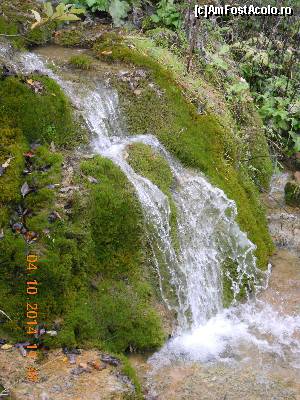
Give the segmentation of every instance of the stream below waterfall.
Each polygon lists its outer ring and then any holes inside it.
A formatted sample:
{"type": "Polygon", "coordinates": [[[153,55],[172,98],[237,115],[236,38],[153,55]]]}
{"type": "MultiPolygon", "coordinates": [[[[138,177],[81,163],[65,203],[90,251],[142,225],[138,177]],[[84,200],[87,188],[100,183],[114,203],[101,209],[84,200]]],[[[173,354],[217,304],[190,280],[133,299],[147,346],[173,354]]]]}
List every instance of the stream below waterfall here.
{"type": "Polygon", "coordinates": [[[235,204],[220,189],[213,187],[205,177],[182,167],[152,135],[127,137],[119,112],[117,95],[97,72],[78,73],[57,67],[53,73],[46,63],[58,63],[78,50],[61,49],[49,47],[37,51],[38,55],[31,53],[24,54],[12,61],[13,65],[26,73],[38,70],[48,74],[58,82],[88,126],[93,136],[91,147],[93,152],[109,158],[120,167],[134,187],[143,209],[147,226],[152,227],[148,232],[160,281],[161,295],[169,308],[175,310],[178,318],[177,327],[172,337],[162,349],[148,358],[131,356],[148,393],[146,398],[161,400],[193,399],[197,400],[232,399],[300,399],[300,361],[300,325],[299,306],[300,272],[299,245],[299,213],[285,208],[283,200],[283,186],[287,173],[274,177],[270,195],[266,195],[265,201],[268,207],[270,230],[279,249],[271,259],[272,271],[261,272],[257,267],[254,253],[255,247],[241,230],[235,220],[237,213],[235,204]],[[134,142],[142,142],[149,145],[167,160],[177,184],[172,194],[178,211],[178,229],[180,249],[178,255],[171,240],[170,207],[167,197],[150,181],[136,173],[126,161],[126,147],[134,142]],[[228,258],[238,264],[238,278],[230,277],[235,295],[239,293],[243,278],[251,279],[257,294],[254,298],[250,293],[246,302],[222,309],[222,273],[220,265],[228,258]],[[166,279],[177,300],[170,299],[166,293],[166,279]],[[289,226],[293,219],[293,233],[289,226]]]}

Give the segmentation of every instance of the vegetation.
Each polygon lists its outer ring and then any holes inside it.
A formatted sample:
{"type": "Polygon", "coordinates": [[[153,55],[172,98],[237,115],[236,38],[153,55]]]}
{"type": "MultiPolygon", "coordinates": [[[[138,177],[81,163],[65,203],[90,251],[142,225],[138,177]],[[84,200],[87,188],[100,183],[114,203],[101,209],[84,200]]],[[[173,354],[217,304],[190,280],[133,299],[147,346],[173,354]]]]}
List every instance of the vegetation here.
{"type": "MultiPolygon", "coordinates": [[[[279,23],[271,30],[265,20],[232,18],[193,22],[192,14],[193,2],[158,1],[148,10],[144,2],[129,0],[85,0],[60,3],[54,10],[48,1],[42,8],[32,1],[24,2],[3,0],[1,4],[0,34],[8,37],[16,47],[42,45],[53,39],[62,46],[80,46],[86,27],[78,19],[84,9],[101,16],[110,15],[115,26],[134,24],[145,31],[145,35],[115,31],[103,34],[92,46],[95,57],[109,63],[125,63],[129,70],[129,80],[111,78],[118,91],[129,134],[153,133],[182,164],[202,172],[236,202],[238,209],[238,223],[257,247],[256,254],[259,266],[265,268],[273,248],[267,228],[264,210],[259,199],[259,191],[267,190],[272,168],[265,133],[273,156],[281,159],[299,151],[299,133],[300,120],[298,96],[297,42],[300,28],[292,17],[279,23]],[[79,22],[73,29],[57,31],[64,21],[79,22]],[[133,21],[137,9],[143,14],[143,23],[133,21]],[[35,24],[27,20],[29,10],[34,10],[35,24]],[[262,120],[257,115],[253,100],[259,110],[262,120]]],[[[78,165],[73,178],[81,189],[63,197],[56,186],[62,183],[62,164],[69,149],[86,140],[86,134],[74,119],[70,105],[59,86],[48,77],[35,74],[27,77],[0,75],[0,163],[11,162],[0,179],[3,186],[0,195],[0,247],[3,278],[0,283],[0,301],[11,320],[1,324],[1,332],[16,339],[24,339],[24,310],[19,307],[25,300],[23,283],[26,279],[24,254],[30,249],[39,255],[40,265],[36,277],[41,283],[39,299],[41,321],[49,328],[58,330],[59,336],[45,339],[46,344],[54,346],[92,345],[118,352],[155,349],[165,340],[160,318],[155,310],[155,290],[147,270],[147,245],[142,211],[131,186],[119,169],[108,160],[98,157],[78,165]],[[38,239],[29,245],[24,234],[13,230],[12,225],[21,220],[29,232],[36,232],[38,239]],[[22,171],[27,168],[25,154],[36,141],[40,145],[34,151],[30,174],[22,171]],[[32,190],[28,195],[22,196],[19,188],[26,182],[32,190]],[[99,183],[89,183],[87,176],[93,176],[99,183]],[[53,213],[58,213],[53,221],[49,217],[53,213]]],[[[128,149],[128,161],[134,169],[157,185],[170,200],[173,242],[177,247],[176,208],[172,200],[173,176],[164,158],[144,144],[133,144],[128,149]]],[[[232,300],[231,282],[227,273],[235,277],[237,266],[229,260],[223,267],[224,304],[229,305],[232,300]]],[[[90,69],[93,59],[85,54],[70,58],[70,64],[76,68],[90,69]]],[[[291,206],[299,203],[299,188],[293,183],[286,187],[286,200],[291,206]]],[[[245,280],[241,298],[252,284],[245,280]]]]}
{"type": "Polygon", "coordinates": [[[80,69],[85,70],[91,69],[93,61],[94,60],[90,57],[86,55],[82,54],[82,55],[71,56],[69,63],[76,68],[80,69]]]}
{"type": "Polygon", "coordinates": [[[2,321],[0,333],[15,340],[24,340],[24,311],[20,304],[26,304],[25,288],[26,274],[25,261],[28,250],[39,256],[39,267],[34,276],[40,283],[36,299],[39,304],[39,323],[58,331],[57,337],[44,337],[44,342],[52,346],[56,345],[72,346],[88,344],[115,351],[154,349],[162,343],[164,336],[159,318],[153,306],[154,292],[146,280],[143,267],[145,260],[144,249],[143,215],[132,188],[120,170],[109,161],[98,157],[82,164],[75,179],[81,187],[81,193],[75,192],[65,197],[61,195],[56,187],[61,184],[64,148],[70,143],[77,144],[73,136],[76,131],[69,103],[55,83],[49,78],[34,75],[31,79],[5,78],[0,82],[1,92],[0,118],[2,123],[0,156],[2,164],[11,156],[10,163],[1,179],[5,186],[1,194],[1,228],[4,236],[0,241],[2,273],[0,300],[3,308],[12,320],[2,321]],[[20,187],[25,181],[33,190],[23,198],[20,192],[20,187]],[[36,93],[32,87],[35,81],[43,84],[43,93],[36,93]],[[26,155],[30,144],[38,140],[43,143],[26,155]],[[52,140],[63,152],[49,151],[49,144],[52,140]],[[13,223],[22,223],[27,233],[14,230],[13,223]],[[30,232],[38,237],[31,244],[25,243],[30,232]],[[94,176],[100,184],[91,184],[87,179],[88,174],[94,176]],[[30,168],[30,173],[21,174],[25,168],[30,168]]]}
{"type": "MultiPolygon", "coordinates": [[[[106,36],[103,42],[94,46],[94,51],[99,57],[108,61],[118,60],[141,67],[146,68],[150,77],[160,90],[159,96],[149,84],[149,77],[139,80],[139,87],[140,93],[138,97],[125,81],[116,84],[120,94],[120,99],[129,130],[132,134],[151,133],[155,134],[160,140],[184,165],[198,169],[205,173],[215,185],[223,189],[228,197],[236,201],[239,210],[238,221],[242,229],[248,233],[249,237],[257,246],[256,253],[260,267],[266,267],[268,258],[272,250],[272,246],[265,219],[264,212],[259,200],[258,191],[251,178],[251,173],[243,165],[237,168],[239,155],[238,141],[235,142],[229,129],[225,129],[214,115],[206,114],[199,114],[195,106],[186,99],[176,81],[175,68],[171,72],[168,68],[169,57],[168,52],[163,60],[160,52],[160,62],[156,61],[154,51],[150,48],[146,57],[145,47],[141,47],[144,53],[138,51],[137,42],[134,50],[121,44],[114,36],[110,39],[106,36]]],[[[267,185],[272,169],[269,161],[266,156],[261,162],[262,166],[260,180],[262,185],[267,185]]],[[[258,130],[254,145],[254,150],[268,154],[262,131],[258,130]]],[[[187,88],[185,82],[180,82],[187,88]]]]}
{"type": "Polygon", "coordinates": [[[31,143],[35,141],[46,142],[53,142],[58,145],[67,145],[74,140],[78,142],[82,140],[82,137],[77,137],[75,125],[72,119],[72,115],[70,106],[65,96],[59,86],[52,80],[44,76],[33,75],[25,79],[21,79],[13,77],[0,81],[0,92],[1,98],[0,119],[1,125],[13,129],[21,129],[27,141],[31,143]],[[40,93],[34,93],[37,89],[40,93]]]}

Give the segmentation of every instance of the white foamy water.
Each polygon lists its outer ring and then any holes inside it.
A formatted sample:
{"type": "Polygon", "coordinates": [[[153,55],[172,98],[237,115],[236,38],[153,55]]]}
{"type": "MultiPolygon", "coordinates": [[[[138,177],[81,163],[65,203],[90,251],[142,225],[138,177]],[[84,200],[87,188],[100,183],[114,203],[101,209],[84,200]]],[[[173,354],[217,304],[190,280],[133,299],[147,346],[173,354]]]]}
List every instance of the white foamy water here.
{"type": "Polygon", "coordinates": [[[154,263],[157,269],[162,297],[170,309],[176,310],[178,317],[178,329],[174,336],[161,350],[152,357],[152,362],[157,365],[167,363],[180,359],[207,361],[222,359],[226,360],[243,354],[242,348],[251,346],[259,351],[272,352],[281,357],[286,357],[287,347],[291,358],[299,352],[299,343],[295,336],[300,327],[299,317],[280,315],[267,304],[249,298],[247,303],[224,310],[222,304],[222,266],[228,262],[235,263],[237,267],[237,277],[233,277],[227,270],[226,275],[230,282],[235,296],[239,293],[245,278],[253,283],[252,291],[256,292],[266,287],[268,274],[257,269],[254,253],[255,247],[236,223],[237,210],[234,202],[226,197],[223,191],[211,185],[207,179],[200,174],[182,167],[166,150],[155,137],[148,135],[128,137],[120,122],[117,95],[113,90],[93,81],[88,81],[87,85],[66,81],[46,68],[42,59],[33,54],[23,53],[10,60],[14,67],[26,73],[39,70],[55,79],[84,118],[93,136],[93,144],[95,152],[111,159],[122,170],[134,187],[144,212],[145,223],[153,253],[154,263]],[[172,239],[170,221],[171,210],[168,198],[152,182],[136,173],[126,160],[126,147],[134,142],[142,142],[149,145],[167,160],[174,176],[173,200],[177,208],[178,224],[179,251],[176,251],[172,239]]]}

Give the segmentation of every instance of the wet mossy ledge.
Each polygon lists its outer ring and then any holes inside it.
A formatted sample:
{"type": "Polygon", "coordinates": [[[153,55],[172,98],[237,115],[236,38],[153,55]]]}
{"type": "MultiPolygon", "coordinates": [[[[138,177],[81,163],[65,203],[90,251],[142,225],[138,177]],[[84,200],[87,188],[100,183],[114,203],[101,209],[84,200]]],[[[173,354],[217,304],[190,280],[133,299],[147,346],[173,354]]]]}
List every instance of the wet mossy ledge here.
{"type": "MultiPolygon", "coordinates": [[[[129,133],[133,135],[151,133],[155,135],[175,157],[187,167],[199,170],[207,176],[212,184],[222,189],[228,197],[236,202],[238,210],[237,220],[242,230],[246,232],[250,240],[257,246],[256,253],[258,266],[265,270],[269,257],[273,250],[273,245],[268,231],[265,211],[260,201],[259,188],[267,188],[272,171],[272,166],[265,137],[257,116],[253,108],[249,108],[252,114],[248,119],[256,122],[257,128],[248,142],[251,142],[250,155],[255,161],[257,168],[243,164],[243,144],[236,133],[233,119],[224,103],[218,116],[217,108],[220,103],[214,104],[215,93],[206,106],[206,110],[200,113],[195,104],[195,81],[184,72],[184,67],[179,59],[165,49],[158,49],[151,40],[136,36],[124,38],[114,33],[104,35],[94,46],[93,51],[95,56],[101,60],[111,63],[120,63],[122,70],[128,68],[128,79],[122,79],[122,73],[112,81],[119,94],[120,103],[129,133]],[[143,70],[144,74],[138,71],[143,70]]],[[[196,78],[196,84],[201,85],[202,92],[197,94],[200,103],[202,93],[208,103],[210,86],[196,78]]]]}
{"type": "Polygon", "coordinates": [[[25,330],[26,281],[28,277],[26,270],[26,253],[38,254],[38,270],[32,275],[39,283],[39,291],[34,300],[39,304],[39,324],[49,330],[57,330],[57,336],[44,335],[41,339],[44,344],[53,347],[62,346],[73,347],[78,346],[95,347],[116,352],[152,350],[160,346],[165,339],[161,318],[155,308],[156,294],[147,277],[146,265],[149,257],[144,250],[146,248],[143,215],[133,188],[121,171],[110,161],[99,156],[82,162],[75,157],[74,146],[87,141],[85,128],[79,124],[74,115],[69,101],[55,82],[46,76],[34,75],[23,77],[3,77],[0,81],[0,119],[1,123],[0,164],[9,163],[0,177],[1,188],[0,197],[0,246],[2,275],[0,285],[1,309],[9,316],[10,320],[1,314],[0,336],[13,341],[28,340],[25,330]],[[72,176],[65,176],[71,168],[72,176]]]}

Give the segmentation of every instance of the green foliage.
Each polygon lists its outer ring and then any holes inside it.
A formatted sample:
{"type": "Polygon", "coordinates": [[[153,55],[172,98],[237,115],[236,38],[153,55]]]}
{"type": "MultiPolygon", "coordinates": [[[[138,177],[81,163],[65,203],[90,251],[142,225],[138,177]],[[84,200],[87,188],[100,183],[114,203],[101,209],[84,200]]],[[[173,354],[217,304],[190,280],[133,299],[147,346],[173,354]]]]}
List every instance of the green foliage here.
{"type": "Polygon", "coordinates": [[[80,69],[85,70],[91,69],[93,61],[94,60],[90,57],[86,55],[83,54],[81,55],[72,56],[69,61],[69,64],[75,67],[80,69]]]}
{"type": "Polygon", "coordinates": [[[30,142],[34,141],[49,142],[53,141],[56,145],[69,146],[76,138],[76,129],[72,119],[72,115],[71,108],[67,99],[57,84],[52,80],[44,76],[32,75],[31,80],[36,80],[42,84],[44,88],[42,93],[37,95],[28,83],[16,78],[9,78],[0,82],[0,119],[1,123],[7,122],[8,126],[13,129],[18,128],[22,130],[26,139],[30,142]]]}
{"type": "Polygon", "coordinates": [[[158,3],[157,10],[156,8],[156,13],[151,16],[152,21],[158,25],[161,26],[165,26],[172,29],[177,29],[180,27],[181,23],[181,17],[179,12],[175,4],[174,5],[174,0],[160,0],[158,3]]]}
{"type": "Polygon", "coordinates": [[[77,21],[81,19],[76,15],[83,14],[86,10],[75,7],[71,4],[59,3],[56,7],[55,12],[51,2],[47,2],[43,4],[43,11],[46,17],[42,18],[39,12],[35,10],[32,10],[33,15],[36,21],[36,22],[31,25],[31,30],[51,22],[64,22],[77,21]]]}
{"type": "Polygon", "coordinates": [[[285,189],[285,200],[287,204],[291,206],[300,207],[300,185],[295,181],[290,181],[286,184],[285,189]]]}

